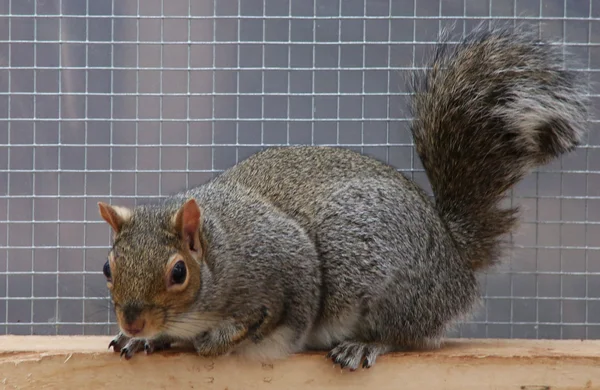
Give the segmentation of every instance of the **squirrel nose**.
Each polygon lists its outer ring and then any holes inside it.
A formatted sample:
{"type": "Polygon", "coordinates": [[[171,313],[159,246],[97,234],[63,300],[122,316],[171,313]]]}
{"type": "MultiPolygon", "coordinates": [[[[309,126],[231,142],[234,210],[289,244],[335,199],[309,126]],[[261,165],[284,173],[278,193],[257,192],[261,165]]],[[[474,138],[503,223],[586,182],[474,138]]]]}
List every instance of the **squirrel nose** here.
{"type": "Polygon", "coordinates": [[[124,327],[126,332],[134,336],[137,334],[141,333],[144,328],[145,324],[145,320],[143,320],[139,318],[138,318],[131,322],[127,322],[126,326],[124,327]]]}
{"type": "Polygon", "coordinates": [[[123,305],[123,312],[122,310],[123,317],[122,319],[124,324],[123,325],[124,331],[133,336],[141,333],[144,328],[145,324],[142,313],[142,307],[140,304],[132,303],[127,304],[123,305]]]}

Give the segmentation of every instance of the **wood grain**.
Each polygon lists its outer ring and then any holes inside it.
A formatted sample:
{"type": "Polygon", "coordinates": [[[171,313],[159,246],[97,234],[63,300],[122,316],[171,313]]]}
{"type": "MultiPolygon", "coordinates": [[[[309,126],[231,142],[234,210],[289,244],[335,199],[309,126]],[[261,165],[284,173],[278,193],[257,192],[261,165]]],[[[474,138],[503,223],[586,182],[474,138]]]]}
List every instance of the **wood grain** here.
{"type": "Polygon", "coordinates": [[[0,336],[0,383],[4,389],[105,389],[218,389],[222,390],[261,389],[362,389],[450,389],[465,390],[504,389],[533,390],[600,389],[600,341],[492,340],[448,340],[441,349],[434,351],[389,354],[379,358],[372,369],[353,372],[342,371],[325,358],[325,353],[305,353],[268,364],[245,361],[235,357],[204,359],[189,351],[171,351],[147,356],[140,353],[128,362],[106,348],[111,337],[0,336]]]}

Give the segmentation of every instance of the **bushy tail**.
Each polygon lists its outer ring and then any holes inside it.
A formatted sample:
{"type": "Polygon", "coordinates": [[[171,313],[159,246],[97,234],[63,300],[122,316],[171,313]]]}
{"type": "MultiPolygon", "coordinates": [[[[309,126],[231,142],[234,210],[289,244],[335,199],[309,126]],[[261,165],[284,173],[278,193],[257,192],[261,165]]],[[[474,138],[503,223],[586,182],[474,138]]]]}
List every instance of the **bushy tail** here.
{"type": "Polygon", "coordinates": [[[506,27],[487,29],[481,25],[452,48],[444,39],[437,48],[428,70],[414,78],[413,121],[411,128],[417,150],[433,189],[437,209],[467,260],[477,269],[492,265],[501,254],[500,237],[514,229],[517,220],[517,208],[501,209],[499,205],[507,190],[532,169],[574,149],[582,140],[586,114],[583,86],[577,79],[578,75],[564,69],[562,50],[538,39],[531,33],[506,27]]]}

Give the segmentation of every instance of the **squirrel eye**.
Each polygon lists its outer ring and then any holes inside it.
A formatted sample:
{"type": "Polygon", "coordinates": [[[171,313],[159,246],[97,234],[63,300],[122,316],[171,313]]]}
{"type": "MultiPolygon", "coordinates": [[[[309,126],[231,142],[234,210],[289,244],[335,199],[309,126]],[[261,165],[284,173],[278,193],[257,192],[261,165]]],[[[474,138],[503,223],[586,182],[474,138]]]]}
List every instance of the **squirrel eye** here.
{"type": "Polygon", "coordinates": [[[184,262],[180,260],[176,263],[172,269],[171,274],[171,283],[174,284],[183,284],[186,279],[187,272],[186,267],[184,262]]]}
{"type": "Polygon", "coordinates": [[[105,277],[109,280],[111,279],[111,271],[109,261],[107,260],[103,267],[103,273],[105,277]]]}

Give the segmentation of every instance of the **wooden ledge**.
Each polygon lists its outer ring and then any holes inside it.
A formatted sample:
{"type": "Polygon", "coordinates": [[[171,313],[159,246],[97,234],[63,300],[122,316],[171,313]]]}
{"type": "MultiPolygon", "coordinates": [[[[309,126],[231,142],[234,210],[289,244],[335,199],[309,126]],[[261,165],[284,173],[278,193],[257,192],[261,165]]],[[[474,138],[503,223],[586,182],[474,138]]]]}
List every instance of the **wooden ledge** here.
{"type": "Polygon", "coordinates": [[[516,389],[525,390],[600,389],[600,341],[492,340],[448,340],[441,349],[434,351],[388,354],[380,357],[372,369],[353,372],[342,371],[324,358],[325,353],[306,353],[268,364],[244,361],[234,357],[203,359],[190,352],[176,350],[147,356],[142,353],[127,361],[107,349],[109,337],[0,336],[0,383],[4,389],[146,389],[269,389],[273,390],[286,389],[420,389],[516,389]]]}

